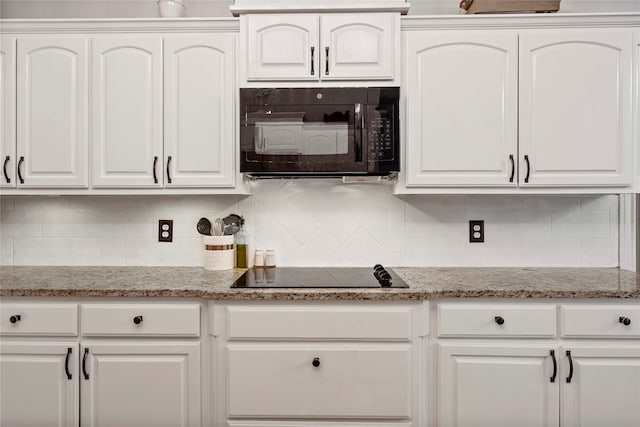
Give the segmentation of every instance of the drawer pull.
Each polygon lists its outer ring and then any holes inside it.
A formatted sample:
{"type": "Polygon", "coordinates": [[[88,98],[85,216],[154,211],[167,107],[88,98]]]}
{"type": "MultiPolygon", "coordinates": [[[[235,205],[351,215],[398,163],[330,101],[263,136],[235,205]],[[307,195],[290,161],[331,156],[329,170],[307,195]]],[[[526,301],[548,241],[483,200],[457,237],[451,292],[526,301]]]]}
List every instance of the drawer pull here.
{"type": "Polygon", "coordinates": [[[69,360],[72,352],[72,348],[70,347],[68,347],[66,356],[65,361],[65,372],[68,380],[72,380],[72,376],[69,370],[69,360]]]}
{"type": "Polygon", "coordinates": [[[499,325],[503,325],[505,321],[503,317],[499,316],[495,316],[494,318],[495,322],[499,325]]]}
{"type": "Polygon", "coordinates": [[[320,365],[320,361],[319,357],[315,357],[312,362],[312,365],[315,367],[319,367],[320,365]]]}
{"type": "Polygon", "coordinates": [[[554,383],[557,375],[557,362],[555,356],[555,352],[554,350],[550,350],[550,355],[552,359],[553,363],[553,372],[551,377],[550,380],[551,383],[554,383]]]}
{"type": "Polygon", "coordinates": [[[566,351],[566,355],[569,361],[569,374],[565,381],[568,383],[570,383],[573,376],[573,363],[572,359],[571,352],[572,351],[568,350],[566,351]]]}
{"type": "Polygon", "coordinates": [[[14,324],[21,320],[21,315],[11,315],[9,321],[13,324],[14,324]]]}
{"type": "Polygon", "coordinates": [[[621,323],[626,326],[629,326],[631,323],[631,319],[630,319],[626,317],[621,317],[623,316],[619,317],[619,323],[621,323]]]}
{"type": "Polygon", "coordinates": [[[139,315],[133,318],[133,322],[137,325],[141,324],[143,321],[143,316],[139,315]]]}
{"type": "Polygon", "coordinates": [[[89,378],[89,374],[87,373],[86,366],[86,362],[88,357],[89,351],[88,347],[87,349],[86,347],[85,349],[82,362],[82,369],[84,376],[85,380],[88,380],[89,378]]]}

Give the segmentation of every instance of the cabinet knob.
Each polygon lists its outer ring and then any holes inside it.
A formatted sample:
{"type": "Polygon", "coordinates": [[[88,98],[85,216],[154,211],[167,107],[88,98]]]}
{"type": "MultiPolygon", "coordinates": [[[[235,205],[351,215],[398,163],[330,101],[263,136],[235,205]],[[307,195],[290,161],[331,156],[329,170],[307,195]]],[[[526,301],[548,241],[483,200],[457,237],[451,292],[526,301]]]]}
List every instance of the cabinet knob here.
{"type": "Polygon", "coordinates": [[[499,316],[495,316],[494,318],[495,322],[499,325],[503,325],[505,321],[503,317],[499,316]]]}
{"type": "Polygon", "coordinates": [[[619,318],[619,323],[621,323],[626,326],[629,326],[631,323],[631,319],[627,318],[629,317],[624,317],[622,316],[620,317],[619,318]]]}
{"type": "Polygon", "coordinates": [[[133,318],[133,322],[137,325],[139,325],[143,320],[143,316],[139,315],[133,318]]]}
{"type": "Polygon", "coordinates": [[[315,357],[312,362],[312,365],[315,367],[319,367],[320,365],[320,361],[319,357],[315,357]]]}
{"type": "Polygon", "coordinates": [[[11,323],[14,324],[21,320],[21,315],[12,315],[9,320],[10,320],[11,323]]]}

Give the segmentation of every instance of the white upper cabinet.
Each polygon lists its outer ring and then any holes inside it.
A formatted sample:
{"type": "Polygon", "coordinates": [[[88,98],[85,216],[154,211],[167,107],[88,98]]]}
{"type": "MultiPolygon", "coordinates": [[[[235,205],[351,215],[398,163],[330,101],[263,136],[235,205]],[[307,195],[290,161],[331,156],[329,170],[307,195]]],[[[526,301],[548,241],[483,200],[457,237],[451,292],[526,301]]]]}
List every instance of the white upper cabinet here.
{"type": "Polygon", "coordinates": [[[164,41],[164,145],[166,172],[165,187],[233,186],[235,181],[234,164],[236,144],[234,138],[236,125],[235,102],[235,37],[231,35],[204,35],[167,36],[164,41]]]}
{"type": "Polygon", "coordinates": [[[118,186],[141,187],[162,187],[162,179],[162,40],[157,36],[141,36],[119,35],[94,37],[92,41],[92,146],[93,153],[92,182],[93,187],[118,186]]]}
{"type": "Polygon", "coordinates": [[[407,141],[406,152],[408,185],[465,186],[516,186],[517,130],[517,35],[511,32],[462,32],[413,32],[407,39],[407,119],[406,123],[407,141]]]}
{"type": "Polygon", "coordinates": [[[17,43],[17,127],[18,187],[88,187],[88,132],[87,128],[88,116],[88,50],[89,38],[85,36],[40,35],[20,37],[17,43]]]}
{"type": "Polygon", "coordinates": [[[393,52],[396,29],[395,14],[334,14],[321,16],[321,53],[324,57],[321,79],[326,80],[347,80],[351,79],[380,80],[392,80],[394,76],[393,52]]]}
{"type": "Polygon", "coordinates": [[[546,191],[583,191],[587,188],[603,191],[628,191],[632,189],[634,164],[632,72],[632,32],[624,29],[614,30],[605,28],[583,29],[469,29],[468,24],[443,30],[416,29],[411,25],[404,36],[406,72],[404,76],[406,103],[405,188],[438,188],[455,187],[482,191],[517,190],[529,187],[546,191]]]}
{"type": "Polygon", "coordinates": [[[2,163],[2,174],[0,177],[0,187],[16,187],[16,137],[15,118],[16,86],[16,59],[15,55],[16,41],[16,37],[6,37],[4,36],[0,38],[0,160],[2,163]]]}
{"type": "Polygon", "coordinates": [[[246,15],[246,24],[247,50],[244,54],[247,60],[247,79],[252,80],[318,80],[320,71],[318,62],[319,38],[319,19],[317,15],[298,14],[270,15],[246,15]]]}
{"type": "Polygon", "coordinates": [[[541,31],[522,33],[520,40],[520,186],[609,186],[630,185],[633,166],[632,147],[631,102],[632,98],[631,79],[631,33],[627,31],[589,30],[541,31]]]}
{"type": "Polygon", "coordinates": [[[392,13],[298,14],[250,14],[243,18],[245,22],[247,81],[267,81],[290,80],[308,81],[329,80],[392,80],[394,76],[394,64],[396,41],[398,39],[399,15],[392,13]]]}

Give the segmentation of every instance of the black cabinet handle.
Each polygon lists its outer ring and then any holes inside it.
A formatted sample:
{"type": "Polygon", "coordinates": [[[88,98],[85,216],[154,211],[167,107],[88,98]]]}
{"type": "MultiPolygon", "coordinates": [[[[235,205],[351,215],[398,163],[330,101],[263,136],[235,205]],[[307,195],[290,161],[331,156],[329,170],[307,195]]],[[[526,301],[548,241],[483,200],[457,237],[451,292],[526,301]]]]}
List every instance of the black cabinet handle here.
{"type": "Polygon", "coordinates": [[[329,46],[325,47],[325,75],[329,75],[329,46]]]}
{"type": "Polygon", "coordinates": [[[514,181],[515,169],[515,164],[514,155],[510,153],[509,158],[511,165],[511,172],[509,180],[509,182],[513,182],[514,181]]]}
{"type": "Polygon", "coordinates": [[[133,322],[137,325],[138,325],[143,322],[143,316],[139,315],[133,318],[133,322]]]}
{"type": "Polygon", "coordinates": [[[89,375],[86,368],[86,362],[88,357],[89,351],[88,347],[87,349],[86,347],[85,349],[82,362],[82,369],[85,381],[89,379],[89,375]]]}
{"type": "Polygon", "coordinates": [[[524,155],[524,159],[526,163],[527,168],[526,175],[524,181],[526,183],[530,182],[529,181],[530,173],[530,166],[529,157],[528,155],[524,155]]]}
{"type": "Polygon", "coordinates": [[[320,361],[319,357],[315,357],[312,362],[312,365],[315,367],[319,367],[320,365],[320,361]]]}
{"type": "Polygon", "coordinates": [[[573,363],[572,359],[571,352],[572,351],[568,350],[566,351],[566,355],[569,361],[569,365],[570,369],[569,370],[569,374],[565,381],[568,383],[570,383],[573,376],[573,363]]]}
{"type": "Polygon", "coordinates": [[[10,177],[8,176],[7,167],[10,160],[10,156],[8,154],[5,158],[3,166],[3,171],[6,182],[7,183],[11,183],[10,177]]]}
{"type": "Polygon", "coordinates": [[[167,161],[167,165],[166,169],[167,175],[167,181],[170,185],[172,182],[172,180],[170,172],[170,167],[172,159],[172,156],[168,156],[167,161]]]}
{"type": "Polygon", "coordinates": [[[70,356],[72,352],[72,348],[70,347],[68,347],[66,356],[65,361],[65,372],[68,380],[72,380],[72,376],[69,370],[69,362],[70,356]]]}
{"type": "Polygon", "coordinates": [[[153,175],[154,183],[157,184],[158,182],[157,173],[156,173],[158,158],[158,156],[154,156],[153,167],[153,175]]]}
{"type": "Polygon", "coordinates": [[[24,161],[24,157],[22,156],[21,156],[18,163],[17,170],[19,180],[20,184],[24,184],[24,179],[21,172],[21,167],[24,161]]]}
{"type": "Polygon", "coordinates": [[[621,316],[620,318],[619,316],[619,323],[621,323],[626,326],[629,326],[631,323],[631,319],[626,317],[621,316]]]}
{"type": "Polygon", "coordinates": [[[499,316],[495,316],[494,318],[495,322],[499,325],[503,325],[505,321],[503,317],[499,316]]]}
{"type": "Polygon", "coordinates": [[[550,380],[551,383],[554,383],[557,375],[557,362],[555,356],[555,352],[554,350],[550,350],[550,355],[552,359],[553,363],[553,372],[551,377],[550,380]]]}
{"type": "Polygon", "coordinates": [[[21,320],[21,315],[12,315],[9,320],[10,322],[10,323],[14,324],[21,320]]]}
{"type": "Polygon", "coordinates": [[[313,46],[310,47],[311,57],[311,66],[310,75],[315,75],[314,64],[314,55],[315,47],[313,46]]]}

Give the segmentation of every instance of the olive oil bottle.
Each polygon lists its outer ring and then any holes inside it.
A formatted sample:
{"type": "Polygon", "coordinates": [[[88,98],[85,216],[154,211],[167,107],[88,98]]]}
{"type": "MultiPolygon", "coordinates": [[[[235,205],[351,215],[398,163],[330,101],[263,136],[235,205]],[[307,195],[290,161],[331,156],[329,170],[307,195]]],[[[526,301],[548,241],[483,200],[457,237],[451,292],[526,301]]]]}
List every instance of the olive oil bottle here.
{"type": "Polygon", "coordinates": [[[240,226],[238,231],[235,235],[235,246],[236,250],[235,263],[236,268],[248,268],[247,255],[247,242],[244,227],[244,218],[240,218],[240,226]]]}

